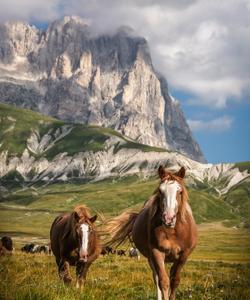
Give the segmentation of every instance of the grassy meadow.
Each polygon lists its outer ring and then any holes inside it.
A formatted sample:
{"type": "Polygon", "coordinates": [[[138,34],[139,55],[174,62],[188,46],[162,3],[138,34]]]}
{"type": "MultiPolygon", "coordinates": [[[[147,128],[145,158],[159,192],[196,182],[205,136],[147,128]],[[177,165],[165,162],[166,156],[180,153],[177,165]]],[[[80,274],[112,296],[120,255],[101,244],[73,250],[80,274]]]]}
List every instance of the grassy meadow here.
{"type": "MultiPolygon", "coordinates": [[[[116,215],[126,208],[139,209],[147,198],[151,195],[157,185],[158,179],[152,178],[147,181],[141,181],[134,177],[130,177],[120,180],[112,179],[96,183],[83,184],[78,182],[43,185],[38,184],[29,188],[14,188],[11,193],[0,202],[0,236],[7,234],[13,237],[16,249],[14,255],[0,258],[0,299],[63,299],[67,300],[80,299],[101,299],[144,300],[155,299],[155,290],[150,270],[145,259],[135,260],[125,257],[119,257],[112,255],[100,258],[91,266],[84,289],[81,293],[74,288],[74,283],[70,286],[66,286],[59,280],[54,257],[41,254],[25,254],[20,251],[21,246],[29,242],[43,244],[48,242],[49,231],[51,223],[58,213],[71,210],[75,205],[83,203],[89,206],[93,212],[102,212],[107,218],[116,215]]],[[[235,214],[230,204],[204,190],[197,190],[189,188],[190,202],[198,224],[199,236],[198,246],[183,269],[180,286],[178,290],[177,299],[225,299],[230,300],[249,299],[250,288],[250,247],[249,230],[241,227],[242,218],[239,214],[235,214]]],[[[76,272],[71,268],[72,275],[76,272]]],[[[127,249],[129,244],[122,248],[127,249]]]]}

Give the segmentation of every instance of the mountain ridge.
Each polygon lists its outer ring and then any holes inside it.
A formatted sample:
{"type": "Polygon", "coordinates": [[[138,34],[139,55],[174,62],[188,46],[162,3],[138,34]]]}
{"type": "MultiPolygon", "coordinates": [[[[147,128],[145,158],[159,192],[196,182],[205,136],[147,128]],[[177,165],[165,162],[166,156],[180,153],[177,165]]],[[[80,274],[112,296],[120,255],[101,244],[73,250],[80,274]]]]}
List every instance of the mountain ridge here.
{"type": "Polygon", "coordinates": [[[112,128],[140,143],[179,151],[198,161],[205,161],[204,157],[189,128],[179,104],[169,93],[166,79],[154,70],[147,42],[144,38],[132,34],[126,29],[121,29],[111,35],[93,36],[90,29],[81,18],[74,17],[67,17],[51,23],[46,30],[40,30],[27,24],[12,22],[0,25],[0,102],[13,104],[35,110],[47,115],[51,115],[68,122],[75,123],[92,124],[112,128]]]}
{"type": "Polygon", "coordinates": [[[34,184],[40,181],[46,183],[57,181],[68,181],[75,179],[98,181],[112,177],[122,177],[136,174],[145,178],[152,176],[160,164],[165,165],[172,169],[176,169],[181,166],[185,167],[187,171],[189,184],[195,186],[203,184],[205,188],[213,188],[219,195],[227,193],[234,186],[249,177],[248,169],[249,163],[240,164],[241,171],[236,164],[203,164],[190,159],[180,153],[140,144],[110,129],[94,126],[71,124],[27,110],[4,104],[0,104],[0,123],[1,127],[0,134],[1,143],[0,148],[0,178],[2,187],[7,188],[10,181],[25,186],[34,184]]]}

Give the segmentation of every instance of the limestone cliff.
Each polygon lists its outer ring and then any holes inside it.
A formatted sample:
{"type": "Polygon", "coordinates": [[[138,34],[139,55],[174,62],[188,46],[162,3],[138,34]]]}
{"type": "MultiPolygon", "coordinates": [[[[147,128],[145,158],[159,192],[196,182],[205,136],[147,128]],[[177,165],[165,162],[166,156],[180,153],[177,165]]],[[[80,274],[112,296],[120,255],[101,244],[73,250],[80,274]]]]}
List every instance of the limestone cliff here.
{"type": "Polygon", "coordinates": [[[146,40],[123,28],[112,35],[95,36],[91,33],[91,29],[79,17],[66,17],[62,20],[56,21],[49,25],[47,30],[43,31],[24,23],[16,22],[11,22],[0,25],[0,101],[28,108],[74,123],[92,124],[112,128],[141,143],[178,151],[198,161],[204,162],[204,158],[199,146],[194,140],[178,102],[170,96],[166,80],[154,70],[146,40]]]}

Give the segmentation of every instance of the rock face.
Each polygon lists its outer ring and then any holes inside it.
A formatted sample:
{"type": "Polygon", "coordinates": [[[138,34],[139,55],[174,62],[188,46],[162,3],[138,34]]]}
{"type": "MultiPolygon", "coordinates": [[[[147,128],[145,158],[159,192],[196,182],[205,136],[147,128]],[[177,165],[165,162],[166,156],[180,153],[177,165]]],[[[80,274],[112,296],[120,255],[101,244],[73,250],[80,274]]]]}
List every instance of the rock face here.
{"type": "Polygon", "coordinates": [[[171,150],[179,151],[200,162],[204,162],[205,160],[199,146],[194,140],[177,101],[170,96],[166,80],[154,70],[146,40],[125,29],[120,29],[113,35],[93,36],[89,27],[78,17],[67,17],[51,24],[45,32],[27,24],[15,22],[0,25],[0,101],[32,109],[74,123],[92,124],[112,128],[131,138],[148,145],[161,147],[171,150]]]}

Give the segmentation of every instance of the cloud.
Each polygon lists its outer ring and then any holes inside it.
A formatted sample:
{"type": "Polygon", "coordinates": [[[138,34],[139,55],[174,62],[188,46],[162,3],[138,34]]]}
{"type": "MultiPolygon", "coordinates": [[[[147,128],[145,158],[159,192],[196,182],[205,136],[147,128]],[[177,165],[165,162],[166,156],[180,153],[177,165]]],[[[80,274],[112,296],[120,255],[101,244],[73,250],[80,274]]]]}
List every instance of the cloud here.
{"type": "Polygon", "coordinates": [[[165,76],[169,83],[170,90],[181,90],[193,94],[193,99],[189,103],[193,105],[204,105],[216,108],[224,108],[229,101],[239,101],[244,95],[250,95],[250,62],[249,58],[250,48],[250,0],[221,0],[220,2],[203,0],[129,0],[125,1],[107,0],[35,0],[10,0],[6,1],[0,0],[0,20],[13,19],[22,19],[33,22],[49,21],[67,15],[79,15],[89,22],[96,33],[112,32],[122,25],[128,25],[148,40],[155,68],[165,76]]]}
{"type": "Polygon", "coordinates": [[[21,20],[31,22],[44,22],[54,20],[61,17],[60,6],[61,0],[34,0],[36,1],[30,0],[0,0],[0,8],[1,6],[0,15],[0,21],[21,20]]]}
{"type": "Polygon", "coordinates": [[[199,132],[197,131],[207,132],[220,133],[228,130],[231,128],[233,121],[233,120],[231,117],[227,116],[223,116],[209,121],[199,120],[187,120],[188,123],[190,127],[193,132],[199,132]]]}

